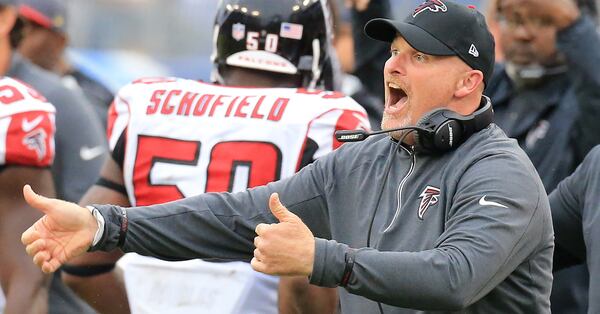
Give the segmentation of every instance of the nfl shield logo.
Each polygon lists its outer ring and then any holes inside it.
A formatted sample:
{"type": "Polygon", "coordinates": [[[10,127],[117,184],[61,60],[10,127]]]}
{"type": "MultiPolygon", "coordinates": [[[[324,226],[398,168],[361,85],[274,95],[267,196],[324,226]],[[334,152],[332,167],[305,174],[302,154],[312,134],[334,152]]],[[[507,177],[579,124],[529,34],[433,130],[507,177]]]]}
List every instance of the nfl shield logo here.
{"type": "Polygon", "coordinates": [[[245,25],[240,23],[234,23],[232,27],[232,37],[237,41],[239,41],[243,39],[245,35],[245,25]]]}

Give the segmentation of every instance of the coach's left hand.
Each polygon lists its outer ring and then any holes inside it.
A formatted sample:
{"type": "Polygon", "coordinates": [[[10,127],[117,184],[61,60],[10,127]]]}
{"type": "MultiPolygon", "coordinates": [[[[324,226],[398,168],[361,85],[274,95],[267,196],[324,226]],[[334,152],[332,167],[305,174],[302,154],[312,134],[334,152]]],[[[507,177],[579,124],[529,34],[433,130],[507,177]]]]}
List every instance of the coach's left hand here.
{"type": "Polygon", "coordinates": [[[252,268],[257,271],[267,274],[293,276],[297,275],[308,276],[312,273],[314,259],[315,241],[313,234],[300,218],[288,210],[280,201],[277,193],[273,193],[270,197],[269,206],[273,214],[279,221],[279,223],[271,224],[258,224],[255,231],[258,236],[253,240],[256,247],[254,251],[254,257],[251,261],[252,268]]]}

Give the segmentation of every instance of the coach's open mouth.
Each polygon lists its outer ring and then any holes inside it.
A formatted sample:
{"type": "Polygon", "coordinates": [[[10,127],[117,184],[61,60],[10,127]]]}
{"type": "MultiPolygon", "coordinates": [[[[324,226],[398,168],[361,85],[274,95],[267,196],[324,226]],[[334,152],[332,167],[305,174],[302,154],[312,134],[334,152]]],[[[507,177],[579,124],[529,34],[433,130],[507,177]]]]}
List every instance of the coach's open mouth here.
{"type": "Polygon", "coordinates": [[[408,96],[403,87],[391,82],[387,84],[388,90],[388,98],[386,104],[386,109],[394,109],[392,110],[400,109],[403,105],[407,103],[408,99],[408,96]]]}

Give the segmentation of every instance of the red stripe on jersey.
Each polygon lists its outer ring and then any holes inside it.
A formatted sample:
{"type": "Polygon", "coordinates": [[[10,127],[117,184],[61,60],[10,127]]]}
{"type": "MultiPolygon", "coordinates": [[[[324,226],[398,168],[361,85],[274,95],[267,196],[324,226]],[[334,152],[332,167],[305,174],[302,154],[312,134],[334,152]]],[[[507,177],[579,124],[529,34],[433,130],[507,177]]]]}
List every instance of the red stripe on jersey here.
{"type": "Polygon", "coordinates": [[[115,101],[113,100],[108,110],[107,127],[107,138],[110,140],[113,131],[114,125],[118,116],[118,114],[116,108],[115,101]]]}
{"type": "Polygon", "coordinates": [[[297,161],[296,172],[299,171],[302,164],[302,160],[305,153],[306,148],[308,140],[308,134],[310,131],[312,123],[327,114],[331,112],[340,109],[331,109],[327,111],[322,113],[318,116],[309,121],[304,138],[303,144],[298,157],[297,161]]]}
{"type": "Polygon", "coordinates": [[[41,167],[46,167],[51,165],[54,158],[54,125],[49,113],[44,111],[30,111],[12,115],[6,136],[6,152],[5,163],[8,165],[19,165],[41,167]]]}
{"type": "MultiPolygon", "coordinates": [[[[338,119],[335,127],[335,131],[344,130],[365,129],[362,123],[361,119],[363,120],[367,118],[363,113],[356,111],[345,110],[342,114],[338,119]]],[[[343,143],[339,142],[336,138],[334,132],[333,139],[333,150],[339,148],[343,143]]]]}
{"type": "MultiPolygon", "coordinates": [[[[110,143],[114,130],[116,122],[119,116],[119,114],[116,108],[116,102],[119,101],[123,103],[127,106],[128,113],[127,114],[127,122],[121,134],[114,135],[120,137],[123,132],[126,136],[125,139],[125,143],[122,143],[125,145],[127,141],[127,127],[129,125],[131,118],[131,108],[128,102],[124,99],[118,96],[110,105],[108,112],[107,125],[107,141],[110,143]]],[[[112,150],[115,148],[111,147],[110,149],[112,150]]]]}

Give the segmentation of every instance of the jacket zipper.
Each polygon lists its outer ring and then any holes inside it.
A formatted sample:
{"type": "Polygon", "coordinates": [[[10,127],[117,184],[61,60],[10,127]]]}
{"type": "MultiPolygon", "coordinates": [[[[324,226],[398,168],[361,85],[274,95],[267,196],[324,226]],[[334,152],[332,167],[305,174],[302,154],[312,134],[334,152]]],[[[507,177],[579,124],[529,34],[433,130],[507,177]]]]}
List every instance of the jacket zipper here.
{"type": "Polygon", "coordinates": [[[409,170],[402,180],[401,181],[399,185],[397,195],[398,203],[396,211],[392,220],[390,223],[383,232],[387,232],[392,226],[399,215],[402,203],[402,194],[401,194],[404,186],[410,176],[414,170],[416,163],[416,157],[413,151],[410,150],[404,147],[400,146],[403,149],[407,151],[412,158],[411,160],[411,164],[409,170]]]}

